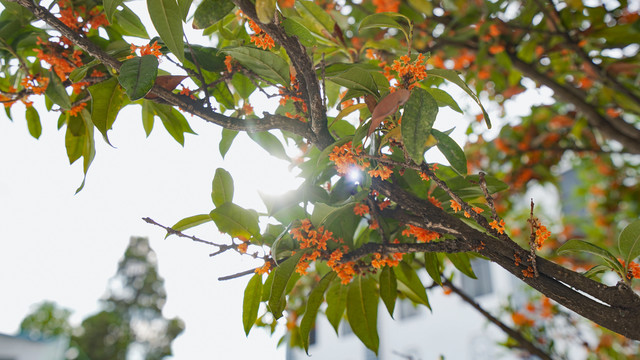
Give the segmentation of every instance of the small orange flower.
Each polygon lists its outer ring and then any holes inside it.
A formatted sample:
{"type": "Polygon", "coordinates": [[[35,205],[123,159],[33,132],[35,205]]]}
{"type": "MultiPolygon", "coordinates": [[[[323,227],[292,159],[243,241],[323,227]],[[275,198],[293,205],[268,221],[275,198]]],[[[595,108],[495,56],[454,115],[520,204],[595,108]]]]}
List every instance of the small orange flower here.
{"type": "Polygon", "coordinates": [[[440,234],[429,230],[414,226],[409,224],[408,229],[402,230],[402,235],[407,236],[414,236],[417,242],[425,243],[440,238],[440,234]]]}
{"type": "Polygon", "coordinates": [[[489,53],[493,55],[497,54],[504,51],[505,49],[503,45],[491,45],[493,46],[489,47],[489,53]]]}
{"type": "Polygon", "coordinates": [[[361,216],[363,216],[369,213],[370,210],[368,206],[367,205],[358,203],[354,206],[353,211],[356,215],[361,216]]]}
{"type": "Polygon", "coordinates": [[[454,200],[450,200],[451,206],[452,209],[456,212],[457,212],[461,210],[461,205],[459,204],[454,200]]]}
{"type": "Polygon", "coordinates": [[[494,229],[500,234],[503,234],[505,230],[505,223],[503,219],[501,219],[499,224],[495,219],[489,225],[494,229]]]}
{"type": "Polygon", "coordinates": [[[71,108],[68,112],[71,116],[75,116],[77,115],[86,107],[87,103],[80,103],[80,104],[71,108]]]}
{"type": "Polygon", "coordinates": [[[232,63],[233,59],[231,56],[227,55],[225,58],[224,63],[226,67],[227,71],[227,72],[231,73],[233,71],[233,67],[232,63]]]}
{"type": "Polygon", "coordinates": [[[266,33],[254,22],[251,20],[249,20],[249,24],[250,28],[254,31],[254,34],[250,36],[250,41],[258,47],[266,50],[274,47],[275,45],[274,40],[266,33]]]}
{"type": "Polygon", "coordinates": [[[261,267],[256,269],[255,271],[256,273],[261,275],[267,273],[269,273],[271,269],[271,263],[270,261],[266,261],[264,265],[261,267]]]}
{"type": "Polygon", "coordinates": [[[401,2],[398,0],[373,0],[372,2],[376,9],[376,13],[389,12],[398,12],[399,8],[401,2]]]}

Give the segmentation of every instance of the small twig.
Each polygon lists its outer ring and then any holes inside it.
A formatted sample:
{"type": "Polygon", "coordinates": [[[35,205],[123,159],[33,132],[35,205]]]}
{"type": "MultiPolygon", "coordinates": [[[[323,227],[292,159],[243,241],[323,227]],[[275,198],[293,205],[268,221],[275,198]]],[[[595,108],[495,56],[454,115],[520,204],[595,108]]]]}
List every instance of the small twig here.
{"type": "Polygon", "coordinates": [[[29,69],[25,62],[23,58],[18,55],[5,40],[0,38],[0,42],[4,45],[5,49],[10,52],[12,56],[18,59],[20,66],[26,74],[29,74],[29,69]]]}
{"type": "Polygon", "coordinates": [[[538,220],[534,216],[534,202],[531,198],[530,208],[531,206],[530,214],[530,218],[527,220],[530,224],[531,230],[529,241],[530,250],[530,254],[529,258],[534,272],[534,276],[538,278],[539,274],[536,262],[536,231],[538,220]]]}
{"type": "Polygon", "coordinates": [[[525,349],[534,355],[546,360],[552,360],[551,356],[540,349],[527,339],[518,331],[508,326],[485,310],[469,296],[447,279],[443,278],[443,284],[450,288],[455,293],[464,301],[466,302],[483,315],[486,319],[500,328],[508,335],[519,343],[522,349],[525,349]]]}
{"type": "Polygon", "coordinates": [[[218,281],[222,281],[229,280],[241,277],[248,275],[254,274],[257,269],[260,269],[258,268],[253,268],[255,269],[251,269],[247,270],[234,274],[223,276],[218,278],[218,281]]]}
{"type": "MultiPolygon", "coordinates": [[[[202,84],[206,83],[203,73],[195,52],[193,50],[186,36],[185,37],[185,43],[191,52],[191,57],[195,66],[197,70],[198,76],[202,84]]],[[[203,86],[202,89],[205,95],[205,99],[207,106],[208,104],[209,109],[213,109],[213,108],[210,102],[210,95],[206,86],[203,86]]]]}
{"type": "Polygon", "coordinates": [[[483,172],[479,172],[479,184],[482,190],[488,205],[492,212],[492,219],[496,221],[499,221],[496,208],[495,207],[494,200],[493,196],[489,193],[486,182],[485,175],[487,175],[483,172]]]}
{"type": "Polygon", "coordinates": [[[169,235],[177,235],[177,236],[190,239],[196,242],[204,243],[205,244],[222,248],[225,247],[229,247],[229,245],[222,244],[218,244],[198,238],[194,236],[187,235],[178,230],[160,224],[148,217],[146,217],[141,219],[150,224],[155,225],[162,228],[166,230],[169,235]]]}

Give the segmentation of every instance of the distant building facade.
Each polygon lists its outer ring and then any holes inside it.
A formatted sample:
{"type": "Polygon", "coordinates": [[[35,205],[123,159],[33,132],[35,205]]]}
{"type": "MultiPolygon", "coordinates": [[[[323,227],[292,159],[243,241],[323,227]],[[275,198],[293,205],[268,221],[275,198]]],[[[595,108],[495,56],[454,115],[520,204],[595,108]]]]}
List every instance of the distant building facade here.
{"type": "Polygon", "coordinates": [[[33,340],[26,336],[17,336],[0,334],[0,360],[64,360],[69,344],[69,339],[64,337],[59,337],[42,340],[33,340]]]}

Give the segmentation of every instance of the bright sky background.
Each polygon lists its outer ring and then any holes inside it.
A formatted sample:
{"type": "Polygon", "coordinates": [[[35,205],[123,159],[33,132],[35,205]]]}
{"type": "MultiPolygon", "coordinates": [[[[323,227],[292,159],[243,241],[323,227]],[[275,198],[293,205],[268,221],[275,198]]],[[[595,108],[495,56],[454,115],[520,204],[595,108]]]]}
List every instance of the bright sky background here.
{"type": "MultiPolygon", "coordinates": [[[[253,329],[247,340],[244,335],[241,322],[242,295],[248,278],[219,282],[218,277],[246,270],[260,264],[234,255],[208,258],[212,248],[175,237],[163,240],[164,231],[140,220],[147,216],[165,225],[170,225],[187,216],[209,212],[212,208],[210,196],[212,178],[217,167],[228,169],[235,181],[235,203],[248,208],[263,208],[257,190],[270,194],[284,193],[299,182],[288,169],[288,164],[272,157],[241,133],[223,162],[218,152],[219,128],[195,118],[187,118],[198,136],[187,135],[184,149],[171,138],[158,120],[151,136],[146,140],[141,123],[139,107],[130,107],[120,113],[109,138],[116,149],[105,144],[96,131],[97,154],[89,173],[85,187],[79,194],[73,195],[82,180],[81,160],[70,167],[64,147],[64,132],[56,129],[58,113],[40,113],[44,132],[38,141],[28,134],[22,104],[13,108],[13,123],[0,114],[0,291],[4,294],[0,312],[0,333],[12,334],[17,332],[20,321],[39,301],[50,300],[74,311],[72,321],[77,325],[85,317],[99,311],[98,299],[104,295],[108,279],[113,276],[131,236],[147,236],[158,257],[159,271],[165,282],[168,298],[164,311],[166,318],[177,316],[186,322],[186,331],[173,342],[175,359],[241,358],[284,359],[284,348],[276,350],[277,335],[271,339],[265,329],[253,329]]],[[[457,125],[454,138],[462,143],[466,124],[455,113],[442,109],[435,127],[444,130],[457,125]]],[[[223,238],[213,225],[206,225],[197,234],[209,240],[220,242],[223,238]]],[[[466,95],[453,96],[473,115],[479,112],[477,105],[467,105],[466,95]]],[[[530,104],[517,103],[513,110],[528,110],[530,104]]]]}

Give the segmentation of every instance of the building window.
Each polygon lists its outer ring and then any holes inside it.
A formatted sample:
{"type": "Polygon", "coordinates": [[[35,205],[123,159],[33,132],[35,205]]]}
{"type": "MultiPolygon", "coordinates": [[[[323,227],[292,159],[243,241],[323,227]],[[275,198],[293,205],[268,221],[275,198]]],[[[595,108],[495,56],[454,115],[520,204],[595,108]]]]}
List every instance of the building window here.
{"type": "Polygon", "coordinates": [[[461,286],[465,293],[472,297],[477,297],[491,293],[493,291],[491,277],[490,265],[488,261],[477,259],[472,259],[471,263],[473,270],[476,275],[477,279],[473,279],[467,276],[462,276],[461,286]]]}

